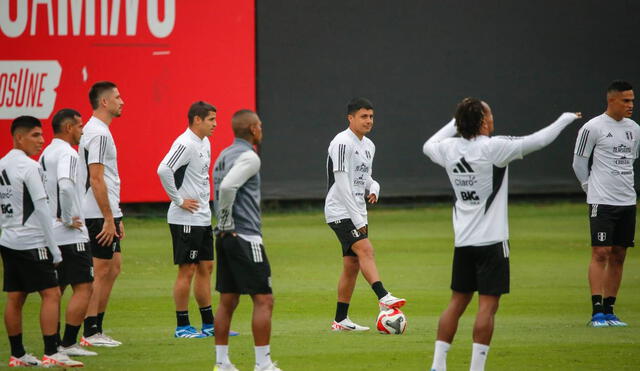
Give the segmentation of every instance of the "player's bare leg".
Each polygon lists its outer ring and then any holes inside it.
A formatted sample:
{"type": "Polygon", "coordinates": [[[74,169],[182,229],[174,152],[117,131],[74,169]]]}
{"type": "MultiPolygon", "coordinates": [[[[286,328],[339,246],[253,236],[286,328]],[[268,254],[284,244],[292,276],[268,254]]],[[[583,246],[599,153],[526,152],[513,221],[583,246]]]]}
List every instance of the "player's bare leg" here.
{"type": "Polygon", "coordinates": [[[608,257],[607,263],[606,276],[604,280],[604,297],[616,297],[621,283],[623,270],[623,266],[626,256],[626,248],[618,246],[613,246],[608,257]]]}
{"type": "Polygon", "coordinates": [[[200,261],[197,265],[196,273],[194,283],[194,295],[197,302],[200,308],[205,307],[211,306],[211,278],[213,270],[213,261],[200,261]]]}
{"type": "Polygon", "coordinates": [[[491,340],[494,327],[494,318],[499,306],[500,296],[490,295],[479,295],[479,306],[473,331],[473,341],[480,344],[489,345],[491,340]]]}
{"type": "Polygon", "coordinates": [[[374,249],[369,239],[367,238],[357,241],[352,245],[352,249],[358,257],[359,265],[363,275],[369,284],[373,284],[375,282],[380,281],[379,275],[375,261],[375,256],[374,249]]]}
{"type": "Polygon", "coordinates": [[[73,293],[67,305],[65,316],[66,323],[75,326],[81,325],[86,314],[90,298],[93,291],[93,284],[89,282],[72,285],[73,293]]]}
{"type": "Polygon", "coordinates": [[[357,257],[349,256],[343,256],[343,270],[340,277],[338,285],[338,302],[346,303],[350,303],[351,298],[356,284],[358,274],[360,270],[360,266],[359,261],[357,257]]]}
{"type": "Polygon", "coordinates": [[[240,294],[220,293],[220,301],[216,313],[214,322],[215,332],[215,345],[227,345],[231,320],[234,312],[239,302],[240,294]]]}
{"type": "Polygon", "coordinates": [[[109,298],[114,284],[121,271],[122,254],[118,252],[115,252],[112,259],[107,261],[111,263],[109,263],[109,269],[104,282],[100,296],[99,306],[98,307],[99,313],[105,312],[107,307],[109,298]]]}
{"type": "Polygon", "coordinates": [[[40,314],[40,323],[43,335],[46,336],[56,334],[59,318],[60,292],[58,286],[39,291],[42,300],[40,314]]]}
{"type": "Polygon", "coordinates": [[[274,302],[273,295],[271,294],[257,294],[251,296],[254,304],[252,320],[252,331],[253,333],[255,346],[262,346],[269,345],[271,330],[271,321],[274,302]]]}
{"type": "Polygon", "coordinates": [[[7,299],[4,316],[5,325],[8,336],[13,336],[22,333],[22,309],[27,297],[27,293],[23,292],[7,292],[7,299]]]}
{"type": "Polygon", "coordinates": [[[452,296],[448,306],[441,315],[438,326],[437,335],[437,340],[451,344],[457,330],[459,319],[465,311],[473,296],[473,292],[467,293],[452,291],[452,296]]]}
{"type": "Polygon", "coordinates": [[[611,251],[611,247],[607,246],[592,246],[592,253],[588,273],[589,282],[592,295],[603,295],[604,291],[604,284],[606,275],[607,265],[611,251]]]}
{"type": "Polygon", "coordinates": [[[180,264],[178,267],[178,272],[176,280],[174,285],[173,292],[174,299],[176,311],[188,311],[188,305],[192,279],[195,273],[196,269],[196,264],[180,264]]]}

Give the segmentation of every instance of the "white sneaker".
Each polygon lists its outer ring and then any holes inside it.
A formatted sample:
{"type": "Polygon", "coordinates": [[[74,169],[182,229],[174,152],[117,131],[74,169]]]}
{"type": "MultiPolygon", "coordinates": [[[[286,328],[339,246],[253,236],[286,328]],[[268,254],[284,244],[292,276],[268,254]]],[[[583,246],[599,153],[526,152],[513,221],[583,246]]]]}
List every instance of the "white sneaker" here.
{"type": "Polygon", "coordinates": [[[276,362],[274,362],[270,364],[270,365],[262,367],[258,367],[257,364],[254,368],[254,371],[282,371],[279,367],[278,369],[276,362]]]}
{"type": "Polygon", "coordinates": [[[215,365],[214,366],[213,371],[240,371],[232,364],[217,364],[215,365]]]}
{"type": "Polygon", "coordinates": [[[390,294],[392,293],[389,293],[379,300],[379,305],[381,310],[386,310],[390,309],[399,308],[405,305],[406,304],[406,300],[404,299],[395,297],[390,294]]]}
{"type": "Polygon", "coordinates": [[[353,322],[348,317],[343,320],[339,322],[333,321],[331,328],[332,331],[367,331],[370,329],[369,327],[361,326],[353,322]]]}
{"type": "Polygon", "coordinates": [[[42,362],[31,354],[27,353],[20,357],[11,356],[9,362],[9,367],[37,367],[41,366],[42,362]]]}
{"type": "Polygon", "coordinates": [[[120,344],[102,336],[99,332],[93,335],[85,338],[84,335],[80,341],[80,345],[86,347],[90,346],[101,347],[116,347],[120,345],[120,344]]]}
{"type": "Polygon", "coordinates": [[[68,356],[95,356],[98,354],[95,352],[84,349],[77,343],[68,347],[58,346],[58,352],[64,354],[68,356]]]}
{"type": "Polygon", "coordinates": [[[50,356],[45,355],[43,356],[42,367],[47,368],[56,367],[71,368],[82,367],[85,365],[81,362],[70,359],[67,355],[58,352],[50,356]]]}
{"type": "Polygon", "coordinates": [[[122,345],[122,342],[119,341],[114,339],[111,337],[103,333],[100,333],[100,336],[108,341],[112,342],[113,343],[118,345],[116,346],[122,345]]]}

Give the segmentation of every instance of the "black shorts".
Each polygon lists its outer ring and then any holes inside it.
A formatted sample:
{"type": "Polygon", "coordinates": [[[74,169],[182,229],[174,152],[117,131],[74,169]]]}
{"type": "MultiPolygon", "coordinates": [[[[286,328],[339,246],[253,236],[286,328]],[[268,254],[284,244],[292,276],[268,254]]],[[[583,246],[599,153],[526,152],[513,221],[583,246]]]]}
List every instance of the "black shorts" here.
{"type": "Polygon", "coordinates": [[[53,258],[47,248],[39,248],[27,250],[14,250],[0,245],[0,252],[2,257],[4,270],[3,277],[4,280],[3,291],[8,292],[25,292],[27,293],[39,291],[58,286],[57,272],[53,264],[53,258]]]}
{"type": "Polygon", "coordinates": [[[213,232],[211,226],[196,226],[169,224],[173,243],[173,252],[174,264],[194,264],[200,261],[214,261],[213,242],[213,232]]]}
{"type": "Polygon", "coordinates": [[[499,296],[503,294],[509,293],[510,283],[509,256],[509,245],[507,241],[491,245],[483,246],[467,246],[455,248],[453,263],[451,289],[455,291],[467,293],[477,291],[482,295],[492,295],[499,296]]]}
{"type": "Polygon", "coordinates": [[[93,265],[91,252],[88,243],[78,243],[74,244],[71,244],[59,246],[62,253],[63,261],[56,267],[58,275],[59,285],[62,286],[93,282],[94,278],[93,265]]]}
{"type": "Polygon", "coordinates": [[[633,247],[634,243],[636,216],[636,205],[624,206],[617,206],[598,204],[589,204],[589,214],[591,238],[591,242],[592,246],[610,246],[633,247]]]}
{"type": "Polygon", "coordinates": [[[272,294],[271,279],[271,271],[268,259],[262,244],[253,243],[231,235],[226,235],[221,238],[216,238],[216,251],[217,257],[216,280],[216,290],[221,293],[250,294],[272,294]]]}
{"type": "MultiPolygon", "coordinates": [[[[100,245],[96,237],[102,230],[104,222],[104,218],[95,218],[93,219],[85,219],[85,224],[88,230],[90,240],[91,252],[93,257],[96,258],[109,260],[113,258],[113,254],[117,252],[121,252],[120,239],[115,235],[111,245],[107,246],[100,245]]],[[[115,218],[114,221],[117,233],[120,234],[120,222],[123,218],[115,218]]]]}
{"type": "Polygon", "coordinates": [[[351,248],[354,243],[360,240],[368,238],[368,233],[363,234],[358,231],[350,219],[344,219],[329,223],[328,224],[335,233],[342,246],[343,256],[358,256],[351,248]]]}

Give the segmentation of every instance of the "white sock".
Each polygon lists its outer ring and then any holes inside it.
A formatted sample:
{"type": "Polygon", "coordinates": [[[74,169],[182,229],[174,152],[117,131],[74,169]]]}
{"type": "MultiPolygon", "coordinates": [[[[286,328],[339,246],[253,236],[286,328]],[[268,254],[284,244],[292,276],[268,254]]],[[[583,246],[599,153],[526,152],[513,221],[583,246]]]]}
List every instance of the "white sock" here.
{"type": "Polygon", "coordinates": [[[476,343],[473,343],[471,364],[470,371],[484,371],[485,364],[489,350],[489,347],[490,346],[476,343]]]}
{"type": "Polygon", "coordinates": [[[256,366],[261,367],[263,367],[271,365],[272,363],[270,355],[270,345],[267,345],[263,346],[255,346],[255,352],[256,366]]]}
{"type": "Polygon", "coordinates": [[[231,363],[229,357],[228,349],[229,349],[228,345],[217,345],[215,346],[216,350],[216,364],[229,364],[231,363]]]}
{"type": "Polygon", "coordinates": [[[446,371],[446,361],[447,353],[451,345],[451,344],[439,340],[435,342],[435,347],[433,361],[431,371],[446,371]]]}

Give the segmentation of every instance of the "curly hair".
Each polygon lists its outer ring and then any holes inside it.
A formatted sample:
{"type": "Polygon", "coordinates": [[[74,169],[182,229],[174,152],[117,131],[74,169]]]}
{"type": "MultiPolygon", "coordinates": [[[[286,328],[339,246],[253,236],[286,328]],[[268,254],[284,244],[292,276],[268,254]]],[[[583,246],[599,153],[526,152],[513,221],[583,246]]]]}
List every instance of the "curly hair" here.
{"type": "Polygon", "coordinates": [[[476,98],[466,97],[457,106],[456,111],[454,116],[458,133],[465,139],[470,139],[478,135],[484,119],[485,111],[481,100],[476,98]]]}

